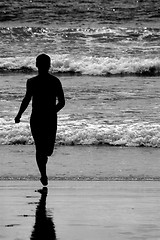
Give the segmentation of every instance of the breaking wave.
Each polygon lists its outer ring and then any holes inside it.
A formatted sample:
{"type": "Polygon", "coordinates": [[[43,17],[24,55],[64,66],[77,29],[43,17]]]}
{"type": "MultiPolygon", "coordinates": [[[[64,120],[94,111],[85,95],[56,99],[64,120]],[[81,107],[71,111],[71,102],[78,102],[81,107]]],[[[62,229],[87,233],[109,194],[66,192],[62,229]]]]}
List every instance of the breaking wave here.
{"type": "Polygon", "coordinates": [[[52,59],[52,64],[51,71],[55,73],[68,74],[97,75],[101,76],[124,75],[160,75],[160,58],[158,57],[160,53],[159,43],[160,39],[160,30],[157,28],[138,27],[134,28],[111,27],[91,28],[47,28],[35,26],[36,27],[22,27],[0,27],[0,40],[1,44],[0,49],[1,53],[0,62],[0,73],[8,73],[12,72],[31,73],[36,71],[35,62],[35,56],[42,52],[48,53],[52,59]]]}
{"type": "MultiPolygon", "coordinates": [[[[160,58],[157,57],[153,59],[151,58],[145,59],[137,57],[134,58],[132,57],[127,58],[123,57],[119,58],[99,57],[89,57],[85,56],[77,57],[72,57],[68,55],[51,55],[52,60],[51,73],[70,74],[77,74],[86,75],[101,76],[124,75],[128,75],[153,76],[160,75],[160,58]]],[[[21,73],[33,73],[37,71],[35,64],[35,58],[31,57],[9,57],[7,58],[0,58],[0,73],[14,73],[12,72],[21,73]]]]}
{"type": "MultiPolygon", "coordinates": [[[[160,125],[156,124],[144,123],[146,122],[131,124],[109,125],[99,122],[91,123],[86,120],[76,121],[66,121],[60,119],[58,129],[56,143],[58,145],[65,145],[69,146],[74,145],[106,145],[115,146],[138,147],[160,147],[160,125]]],[[[12,120],[8,121],[1,118],[0,125],[0,144],[3,145],[26,144],[34,144],[31,134],[29,125],[26,121],[19,124],[14,124],[12,120]]]]}

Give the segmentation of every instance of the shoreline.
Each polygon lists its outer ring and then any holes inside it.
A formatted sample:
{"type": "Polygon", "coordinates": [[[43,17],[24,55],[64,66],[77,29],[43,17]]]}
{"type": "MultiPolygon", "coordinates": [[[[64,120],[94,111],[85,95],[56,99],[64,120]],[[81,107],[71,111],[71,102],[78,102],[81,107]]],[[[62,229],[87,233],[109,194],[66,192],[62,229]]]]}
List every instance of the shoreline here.
{"type": "MultiPolygon", "coordinates": [[[[49,159],[47,166],[47,172],[50,182],[51,180],[66,181],[129,181],[160,181],[160,157],[159,159],[160,149],[156,148],[140,148],[126,147],[122,148],[118,147],[101,147],[82,146],[70,147],[64,146],[62,147],[56,147],[53,155],[49,159]]],[[[23,180],[38,181],[40,176],[35,159],[35,150],[34,145],[9,145],[7,146],[0,146],[0,157],[1,161],[0,176],[0,181],[7,180],[23,180]]]]}

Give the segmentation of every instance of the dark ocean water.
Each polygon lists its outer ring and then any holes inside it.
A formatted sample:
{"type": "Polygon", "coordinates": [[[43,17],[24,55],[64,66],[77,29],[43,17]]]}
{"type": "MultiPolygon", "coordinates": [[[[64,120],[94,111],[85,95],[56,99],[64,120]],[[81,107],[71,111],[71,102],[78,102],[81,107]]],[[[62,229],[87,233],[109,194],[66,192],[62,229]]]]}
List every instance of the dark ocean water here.
{"type": "Polygon", "coordinates": [[[88,25],[94,23],[97,25],[110,24],[122,24],[130,22],[136,23],[149,22],[159,21],[160,8],[160,4],[158,0],[117,0],[99,0],[101,1],[93,0],[67,0],[69,1],[61,0],[43,0],[45,1],[37,0],[10,0],[6,1],[0,0],[0,7],[1,10],[0,15],[0,21],[3,22],[11,21],[12,22],[29,23],[51,25],[55,23],[61,25],[72,24],[76,24],[80,27],[83,23],[88,25]]]}

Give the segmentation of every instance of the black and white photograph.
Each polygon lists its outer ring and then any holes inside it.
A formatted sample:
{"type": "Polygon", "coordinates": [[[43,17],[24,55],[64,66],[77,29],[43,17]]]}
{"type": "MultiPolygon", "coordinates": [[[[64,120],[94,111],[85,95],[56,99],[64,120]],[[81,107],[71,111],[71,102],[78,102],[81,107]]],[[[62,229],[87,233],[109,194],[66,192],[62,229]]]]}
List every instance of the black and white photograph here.
{"type": "Polygon", "coordinates": [[[160,240],[160,0],[155,0],[0,0],[0,240],[160,240]]]}

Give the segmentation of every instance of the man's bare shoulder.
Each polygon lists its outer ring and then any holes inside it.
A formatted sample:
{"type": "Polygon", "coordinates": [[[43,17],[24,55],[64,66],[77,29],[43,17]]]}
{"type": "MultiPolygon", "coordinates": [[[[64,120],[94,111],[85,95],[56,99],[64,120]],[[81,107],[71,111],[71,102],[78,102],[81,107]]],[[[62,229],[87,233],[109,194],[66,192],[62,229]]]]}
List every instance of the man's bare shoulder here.
{"type": "Polygon", "coordinates": [[[27,83],[29,84],[35,82],[38,76],[34,76],[34,77],[27,79],[27,83]]]}
{"type": "Polygon", "coordinates": [[[49,74],[50,79],[58,83],[60,83],[59,77],[58,79],[56,76],[55,76],[51,74],[49,74]]]}
{"type": "Polygon", "coordinates": [[[50,81],[51,85],[52,85],[58,89],[62,88],[62,86],[61,82],[58,77],[55,76],[51,74],[49,74],[50,81]]]}

